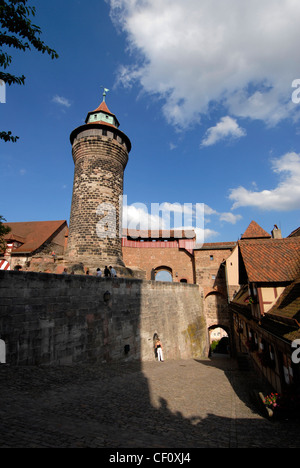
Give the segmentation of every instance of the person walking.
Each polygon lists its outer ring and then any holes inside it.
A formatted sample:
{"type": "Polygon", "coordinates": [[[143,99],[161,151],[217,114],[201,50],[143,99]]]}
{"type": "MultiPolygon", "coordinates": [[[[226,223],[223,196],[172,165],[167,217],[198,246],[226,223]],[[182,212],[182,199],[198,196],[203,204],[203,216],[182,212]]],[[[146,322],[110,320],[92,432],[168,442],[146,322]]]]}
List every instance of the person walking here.
{"type": "Polygon", "coordinates": [[[161,342],[159,338],[158,338],[155,343],[155,348],[157,352],[158,361],[164,362],[162,361],[164,361],[163,356],[163,347],[161,342]]]}

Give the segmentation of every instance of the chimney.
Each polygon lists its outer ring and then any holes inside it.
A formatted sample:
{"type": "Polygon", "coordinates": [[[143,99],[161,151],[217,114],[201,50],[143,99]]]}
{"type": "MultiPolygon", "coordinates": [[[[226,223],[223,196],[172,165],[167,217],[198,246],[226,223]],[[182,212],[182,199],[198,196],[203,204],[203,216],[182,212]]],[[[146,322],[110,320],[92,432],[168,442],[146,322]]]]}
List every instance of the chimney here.
{"type": "Polygon", "coordinates": [[[273,238],[276,239],[280,239],[282,238],[281,229],[278,228],[276,224],[275,223],[273,230],[271,232],[273,238]]]}

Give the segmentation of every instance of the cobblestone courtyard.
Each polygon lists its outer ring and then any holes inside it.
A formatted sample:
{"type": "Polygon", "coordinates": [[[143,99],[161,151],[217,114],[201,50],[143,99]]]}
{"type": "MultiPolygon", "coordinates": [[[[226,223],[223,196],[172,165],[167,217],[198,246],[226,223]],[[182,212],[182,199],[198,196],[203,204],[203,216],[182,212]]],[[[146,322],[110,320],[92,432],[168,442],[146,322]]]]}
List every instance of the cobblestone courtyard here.
{"type": "Polygon", "coordinates": [[[240,372],[235,361],[225,356],[211,359],[115,364],[111,365],[64,367],[11,367],[7,365],[0,365],[1,388],[0,393],[0,448],[204,448],[300,448],[299,422],[293,421],[271,422],[263,416],[251,399],[251,389],[262,390],[261,384],[251,372],[240,372]]]}

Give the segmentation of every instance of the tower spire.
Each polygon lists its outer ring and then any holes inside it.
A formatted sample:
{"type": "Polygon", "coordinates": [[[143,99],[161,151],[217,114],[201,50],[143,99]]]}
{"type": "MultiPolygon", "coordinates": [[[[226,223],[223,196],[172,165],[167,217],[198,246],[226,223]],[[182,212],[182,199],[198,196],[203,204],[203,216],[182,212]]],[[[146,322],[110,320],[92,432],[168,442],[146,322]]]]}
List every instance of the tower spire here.
{"type": "Polygon", "coordinates": [[[109,90],[109,89],[103,86],[100,87],[103,88],[103,100],[97,109],[88,113],[87,117],[85,122],[88,124],[97,123],[103,123],[114,126],[114,127],[118,128],[120,124],[116,116],[112,113],[110,111],[107,106],[105,101],[106,95],[109,90]]]}
{"type": "Polygon", "coordinates": [[[103,102],[105,102],[106,94],[109,90],[109,89],[104,87],[105,86],[101,86],[101,88],[103,88],[103,102]]]}

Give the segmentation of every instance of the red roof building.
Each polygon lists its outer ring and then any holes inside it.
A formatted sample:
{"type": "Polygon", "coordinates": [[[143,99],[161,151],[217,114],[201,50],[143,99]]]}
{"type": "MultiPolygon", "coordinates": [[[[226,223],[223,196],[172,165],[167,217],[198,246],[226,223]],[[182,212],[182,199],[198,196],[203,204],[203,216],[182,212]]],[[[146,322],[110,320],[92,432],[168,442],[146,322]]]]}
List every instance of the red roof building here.
{"type": "Polygon", "coordinates": [[[271,237],[253,221],[240,239],[237,246],[238,252],[239,290],[229,305],[233,317],[234,329],[234,341],[237,354],[248,355],[254,367],[262,373],[277,392],[282,392],[296,388],[296,392],[300,391],[300,369],[293,361],[293,341],[300,338],[300,237],[295,234],[282,239],[276,225],[271,237]]]}
{"type": "Polygon", "coordinates": [[[48,260],[53,263],[58,257],[64,255],[65,246],[68,230],[67,222],[64,220],[56,221],[19,222],[7,223],[3,225],[10,227],[11,230],[5,237],[7,248],[3,256],[9,263],[11,269],[23,267],[21,268],[25,269],[30,266],[32,267],[32,263],[43,263],[48,260]]]}

